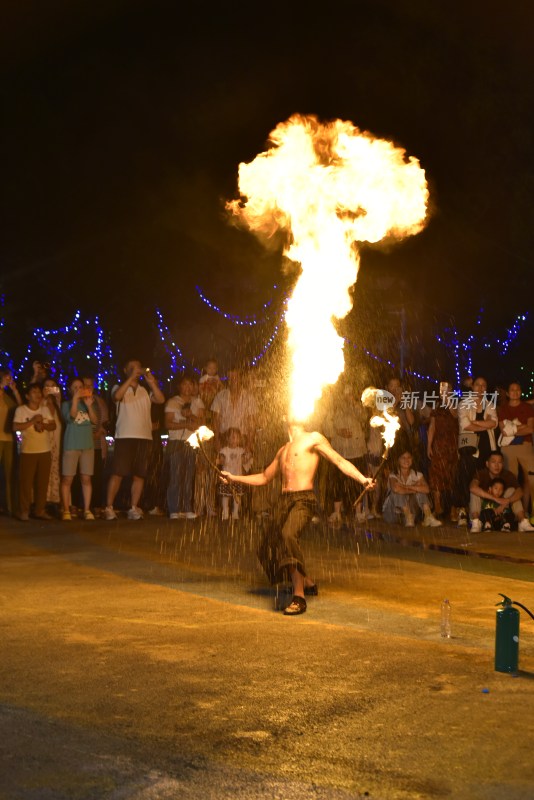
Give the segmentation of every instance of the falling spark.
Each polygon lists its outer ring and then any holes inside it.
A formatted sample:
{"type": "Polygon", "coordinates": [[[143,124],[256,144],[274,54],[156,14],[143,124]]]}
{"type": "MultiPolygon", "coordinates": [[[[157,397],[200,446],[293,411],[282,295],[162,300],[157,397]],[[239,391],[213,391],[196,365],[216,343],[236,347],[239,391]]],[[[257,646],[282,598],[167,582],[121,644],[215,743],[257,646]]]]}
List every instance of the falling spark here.
{"type": "Polygon", "coordinates": [[[290,382],[291,418],[305,421],[311,414],[324,386],[335,382],[344,367],[343,340],[334,327],[334,320],[344,318],[352,307],[351,288],[356,281],[359,265],[359,243],[380,241],[387,237],[397,239],[419,232],[424,225],[427,211],[428,191],[424,171],[414,157],[407,158],[404,150],[360,130],[351,123],[338,120],[322,124],[313,116],[294,115],[287,121],[278,125],[270,136],[271,147],[249,163],[239,165],[239,189],[243,199],[226,204],[231,213],[258,235],[271,236],[280,228],[287,233],[284,255],[300,266],[300,274],[287,307],[288,342],[292,365],[290,382]]]}

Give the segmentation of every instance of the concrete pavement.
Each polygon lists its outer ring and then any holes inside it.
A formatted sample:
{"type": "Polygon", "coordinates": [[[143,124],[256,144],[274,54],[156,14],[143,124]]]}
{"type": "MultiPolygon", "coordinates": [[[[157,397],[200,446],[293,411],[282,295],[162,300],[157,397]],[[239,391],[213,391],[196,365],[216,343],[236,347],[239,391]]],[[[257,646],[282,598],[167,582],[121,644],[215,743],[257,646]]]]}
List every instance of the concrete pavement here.
{"type": "Polygon", "coordinates": [[[321,525],[309,529],[304,542],[310,568],[320,585],[320,597],[310,599],[306,615],[290,620],[275,609],[277,599],[262,577],[254,556],[259,529],[247,520],[230,526],[159,518],[136,522],[20,523],[0,520],[0,620],[2,639],[0,666],[0,799],[5,800],[44,798],[285,798],[459,798],[520,800],[533,797],[534,623],[522,613],[519,678],[493,672],[495,605],[500,591],[532,608],[534,604],[534,534],[470,534],[454,529],[390,529],[381,522],[335,531],[321,525]],[[453,639],[439,637],[439,603],[447,595],[453,606],[453,639]]]}

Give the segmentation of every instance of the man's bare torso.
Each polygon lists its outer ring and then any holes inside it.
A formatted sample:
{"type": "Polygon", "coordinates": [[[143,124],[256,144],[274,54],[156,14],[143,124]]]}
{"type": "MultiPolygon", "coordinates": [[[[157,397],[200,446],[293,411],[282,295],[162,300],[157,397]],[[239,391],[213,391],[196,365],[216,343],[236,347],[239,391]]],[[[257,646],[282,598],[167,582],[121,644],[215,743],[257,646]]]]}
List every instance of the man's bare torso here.
{"type": "Polygon", "coordinates": [[[314,450],[320,437],[317,433],[302,432],[281,448],[277,454],[282,480],[282,492],[288,492],[313,490],[314,479],[319,460],[319,454],[314,450]]]}

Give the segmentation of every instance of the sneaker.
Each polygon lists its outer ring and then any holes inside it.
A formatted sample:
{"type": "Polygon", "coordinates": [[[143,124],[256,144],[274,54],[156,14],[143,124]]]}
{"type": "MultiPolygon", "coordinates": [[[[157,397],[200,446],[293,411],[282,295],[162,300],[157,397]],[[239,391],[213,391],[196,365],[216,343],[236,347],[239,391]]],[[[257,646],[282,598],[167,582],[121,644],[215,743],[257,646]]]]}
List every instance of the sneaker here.
{"type": "Polygon", "coordinates": [[[481,532],[482,528],[482,524],[480,518],[476,518],[472,520],[471,525],[471,533],[477,533],[481,532]]]}
{"type": "Polygon", "coordinates": [[[492,526],[490,522],[486,522],[484,525],[483,530],[486,531],[492,531],[492,526]]]}
{"type": "Polygon", "coordinates": [[[504,523],[501,529],[501,531],[506,532],[511,532],[511,527],[510,523],[506,522],[508,523],[504,523]]]}
{"type": "Polygon", "coordinates": [[[191,511],[187,512],[185,512],[184,517],[187,519],[192,520],[197,518],[197,514],[195,512],[191,511]]]}
{"type": "Polygon", "coordinates": [[[181,518],[181,514],[177,513],[178,512],[174,512],[170,514],[169,515],[169,519],[174,520],[181,518]]]}
{"type": "Polygon", "coordinates": [[[316,525],[320,523],[321,522],[321,518],[316,513],[312,518],[311,522],[316,525]]]}
{"type": "Polygon", "coordinates": [[[127,514],[127,518],[131,520],[138,520],[143,518],[143,513],[141,509],[137,507],[132,506],[128,511],[127,514]]]}
{"type": "Polygon", "coordinates": [[[72,516],[70,512],[71,511],[63,511],[61,515],[62,522],[63,521],[70,521],[72,520],[72,516]]]}
{"type": "Polygon", "coordinates": [[[422,523],[423,527],[441,527],[443,523],[433,515],[429,513],[424,519],[422,523]]]}
{"type": "Polygon", "coordinates": [[[414,516],[411,514],[406,514],[405,517],[405,527],[415,527],[415,523],[414,516]]]}
{"type": "Polygon", "coordinates": [[[149,509],[148,514],[152,516],[165,516],[165,512],[161,510],[158,506],[156,506],[150,510],[149,509]]]}
{"type": "Polygon", "coordinates": [[[464,509],[460,509],[458,514],[457,525],[459,527],[466,526],[467,524],[467,515],[464,509]]]}
{"type": "Polygon", "coordinates": [[[104,516],[107,521],[115,520],[118,518],[112,506],[107,506],[104,511],[104,516]]]}
{"type": "Polygon", "coordinates": [[[534,527],[530,524],[529,520],[525,518],[525,519],[521,520],[518,525],[518,531],[523,532],[532,532],[534,531],[534,527]]]}
{"type": "Polygon", "coordinates": [[[95,520],[95,516],[93,514],[90,510],[86,510],[88,511],[84,511],[84,520],[89,520],[87,521],[94,520],[95,520]]]}

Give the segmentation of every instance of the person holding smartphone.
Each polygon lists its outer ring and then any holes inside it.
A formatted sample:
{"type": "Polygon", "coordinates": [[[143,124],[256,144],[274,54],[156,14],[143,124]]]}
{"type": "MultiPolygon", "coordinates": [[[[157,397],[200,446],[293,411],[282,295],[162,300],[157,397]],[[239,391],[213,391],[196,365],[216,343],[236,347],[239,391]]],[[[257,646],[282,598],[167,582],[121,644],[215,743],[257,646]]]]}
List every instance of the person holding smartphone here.
{"type": "Polygon", "coordinates": [[[84,505],[84,520],[95,520],[90,507],[92,494],[92,478],[94,467],[93,425],[97,424],[98,418],[94,407],[95,399],[91,389],[85,387],[82,380],[74,377],[68,384],[70,399],[62,403],[62,414],[65,427],[62,463],[61,493],[62,509],[62,521],[68,521],[72,519],[70,508],[71,488],[74,477],[79,469],[84,505]]]}

